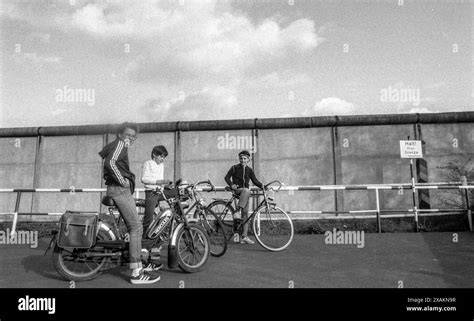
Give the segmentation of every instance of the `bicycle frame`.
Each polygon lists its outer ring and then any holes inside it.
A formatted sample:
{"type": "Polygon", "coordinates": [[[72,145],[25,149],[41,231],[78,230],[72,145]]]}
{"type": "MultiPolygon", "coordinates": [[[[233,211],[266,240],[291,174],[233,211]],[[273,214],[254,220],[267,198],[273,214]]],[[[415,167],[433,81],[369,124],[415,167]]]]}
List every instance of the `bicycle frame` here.
{"type": "MultiPolygon", "coordinates": [[[[196,208],[199,210],[203,210],[205,208],[205,204],[203,200],[202,199],[198,197],[198,195],[196,191],[196,187],[202,184],[210,185],[211,187],[211,191],[215,189],[214,185],[208,180],[209,181],[201,181],[194,184],[192,184],[186,187],[187,188],[191,190],[192,196],[194,202],[186,212],[185,215],[186,215],[190,214],[193,209],[196,208]]],[[[197,214],[195,210],[195,212],[193,218],[196,219],[197,214]]]]}
{"type": "MultiPolygon", "coordinates": [[[[170,207],[172,215],[171,217],[171,221],[166,229],[168,232],[168,238],[171,238],[174,233],[178,230],[177,221],[182,221],[183,225],[187,226],[189,223],[183,210],[180,203],[179,198],[175,201],[174,198],[166,198],[166,195],[162,191],[158,192],[161,194],[170,207]]],[[[114,209],[118,210],[116,206],[109,206],[107,214],[112,217],[112,224],[107,221],[101,220],[99,228],[103,230],[110,235],[113,240],[119,240],[126,241],[126,234],[120,229],[120,225],[121,221],[125,222],[123,218],[120,213],[116,216],[114,209]],[[112,232],[113,236],[111,234],[112,232]]],[[[160,237],[158,235],[157,238],[152,239],[151,238],[147,247],[153,246],[160,241],[160,237]]],[[[155,217],[150,226],[157,220],[161,219],[161,215],[156,217],[155,217]]]]}
{"type": "MultiPolygon", "coordinates": [[[[271,203],[268,199],[269,198],[266,191],[262,193],[252,194],[251,197],[258,197],[263,196],[264,198],[255,208],[251,215],[248,216],[246,220],[239,223],[240,227],[250,222],[256,214],[258,209],[263,205],[265,205],[268,211],[269,210],[271,209],[269,207],[271,203]]],[[[274,183],[278,183],[280,185],[277,189],[277,191],[281,188],[282,184],[280,181],[275,180],[265,185],[265,187],[269,186],[274,183]]],[[[236,198],[234,192],[233,192],[231,198],[227,204],[237,199],[236,198]]]]}

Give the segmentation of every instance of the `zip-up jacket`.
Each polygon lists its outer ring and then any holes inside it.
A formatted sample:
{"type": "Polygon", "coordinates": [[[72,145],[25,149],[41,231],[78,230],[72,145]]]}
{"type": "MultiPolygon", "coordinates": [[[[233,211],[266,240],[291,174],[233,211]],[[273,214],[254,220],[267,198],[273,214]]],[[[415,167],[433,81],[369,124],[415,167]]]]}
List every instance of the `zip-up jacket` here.
{"type": "Polygon", "coordinates": [[[125,178],[129,179],[131,193],[133,193],[135,188],[135,175],[131,172],[129,167],[128,150],[123,140],[117,138],[116,140],[106,145],[99,154],[104,161],[103,176],[106,185],[125,186],[126,184],[125,178]]]}
{"type": "Polygon", "coordinates": [[[242,166],[241,164],[237,164],[232,166],[229,170],[225,177],[225,180],[228,185],[231,186],[234,184],[238,186],[238,188],[249,188],[249,181],[252,180],[253,184],[259,187],[259,188],[263,188],[263,184],[257,179],[254,172],[252,168],[247,166],[242,166]]]}

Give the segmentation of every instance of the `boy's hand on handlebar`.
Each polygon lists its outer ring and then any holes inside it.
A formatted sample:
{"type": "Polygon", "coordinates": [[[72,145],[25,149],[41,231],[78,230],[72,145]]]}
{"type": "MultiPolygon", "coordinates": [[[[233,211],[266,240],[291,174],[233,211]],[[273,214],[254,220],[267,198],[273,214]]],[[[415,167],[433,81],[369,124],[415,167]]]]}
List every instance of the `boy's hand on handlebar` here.
{"type": "Polygon", "coordinates": [[[234,183],[231,187],[231,189],[235,191],[236,189],[237,191],[238,186],[235,184],[234,183]]]}

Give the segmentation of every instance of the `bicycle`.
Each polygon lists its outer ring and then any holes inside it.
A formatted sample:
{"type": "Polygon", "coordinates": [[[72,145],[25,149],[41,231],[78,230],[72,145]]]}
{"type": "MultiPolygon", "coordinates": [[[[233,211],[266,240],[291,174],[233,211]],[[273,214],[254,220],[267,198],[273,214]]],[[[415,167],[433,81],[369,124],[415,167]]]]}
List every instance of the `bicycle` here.
{"type": "MultiPolygon", "coordinates": [[[[107,220],[98,217],[93,229],[89,227],[89,231],[94,230],[94,243],[87,247],[67,247],[58,245],[58,240],[62,237],[67,238],[68,232],[71,238],[79,235],[76,231],[77,226],[66,226],[64,234],[62,229],[54,233],[49,245],[45,252],[45,256],[54,243],[53,258],[53,263],[57,272],[67,280],[82,281],[90,280],[96,277],[103,271],[117,265],[124,265],[129,262],[129,258],[127,236],[121,228],[123,219],[120,214],[117,219],[114,213],[115,204],[112,198],[105,196],[102,201],[104,205],[109,206],[109,210],[106,214],[107,220]]],[[[181,187],[176,183],[175,189],[178,196],[167,198],[164,192],[160,190],[165,200],[171,207],[160,216],[155,217],[147,233],[148,239],[142,241],[142,248],[150,249],[168,241],[168,267],[173,268],[178,267],[185,272],[192,273],[199,271],[208,260],[210,249],[207,233],[202,226],[188,221],[179,196],[181,187]]],[[[75,214],[79,216],[86,213],[74,212],[68,214],[75,214]]],[[[88,228],[86,223],[84,235],[86,235],[88,228]]],[[[82,225],[82,229],[78,230],[81,235],[84,229],[82,225]]]]}
{"type": "Polygon", "coordinates": [[[274,251],[281,251],[287,248],[290,244],[294,235],[294,229],[292,221],[288,214],[274,202],[274,197],[267,194],[278,192],[281,188],[282,184],[278,179],[265,185],[262,193],[253,194],[252,197],[256,197],[263,196],[263,200],[258,204],[256,208],[248,218],[244,221],[234,218],[235,210],[232,204],[239,198],[233,191],[230,199],[216,199],[208,205],[208,209],[217,214],[217,215],[230,232],[228,239],[230,239],[234,233],[242,234],[243,226],[252,220],[252,231],[258,243],[267,250],[274,251]],[[270,187],[274,183],[278,184],[277,188],[270,187]]]}
{"type": "Polygon", "coordinates": [[[191,214],[192,210],[195,209],[193,217],[206,231],[208,235],[211,249],[210,250],[211,255],[217,257],[224,255],[227,249],[227,239],[224,226],[218,216],[209,209],[207,207],[203,199],[195,189],[200,185],[209,185],[211,188],[210,192],[216,189],[209,179],[206,181],[202,181],[192,184],[187,185],[183,190],[184,197],[193,200],[193,204],[189,206],[188,210],[186,211],[185,215],[191,214]]]}

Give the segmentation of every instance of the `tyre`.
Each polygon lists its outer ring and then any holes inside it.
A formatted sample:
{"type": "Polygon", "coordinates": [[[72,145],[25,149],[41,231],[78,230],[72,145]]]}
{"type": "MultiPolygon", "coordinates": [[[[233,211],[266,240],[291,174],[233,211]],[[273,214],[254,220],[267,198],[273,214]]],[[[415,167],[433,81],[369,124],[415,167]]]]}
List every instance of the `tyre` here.
{"type": "Polygon", "coordinates": [[[210,249],[209,242],[206,231],[200,226],[196,224],[189,224],[188,227],[181,228],[177,236],[177,243],[176,241],[178,263],[179,267],[185,272],[192,273],[199,271],[207,261],[210,253],[210,249]]]}
{"type": "Polygon", "coordinates": [[[234,210],[232,206],[228,202],[224,200],[216,200],[208,205],[207,209],[208,209],[218,216],[224,227],[228,240],[232,238],[233,232],[233,224],[234,210]]]}
{"type": "Polygon", "coordinates": [[[204,211],[200,213],[199,218],[199,222],[202,227],[206,230],[209,240],[210,246],[210,253],[212,256],[219,257],[225,254],[227,247],[227,238],[225,228],[218,216],[208,209],[204,209],[204,211]]]}
{"type": "MultiPolygon", "coordinates": [[[[96,252],[103,253],[107,251],[100,247],[95,247],[91,249],[63,248],[58,247],[56,243],[55,244],[53,254],[53,264],[57,272],[64,278],[71,281],[87,281],[93,279],[98,276],[106,265],[109,259],[105,257],[100,257],[86,258],[86,253],[96,252]]],[[[97,237],[97,240],[111,240],[110,236],[107,232],[100,230],[97,237]]]]}
{"type": "Polygon", "coordinates": [[[269,207],[265,206],[258,208],[254,217],[252,226],[253,228],[254,235],[259,244],[270,251],[281,251],[288,247],[292,240],[294,235],[294,229],[293,224],[289,216],[285,211],[278,207],[270,205],[269,207]]]}

